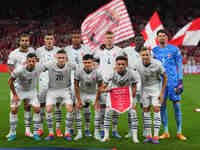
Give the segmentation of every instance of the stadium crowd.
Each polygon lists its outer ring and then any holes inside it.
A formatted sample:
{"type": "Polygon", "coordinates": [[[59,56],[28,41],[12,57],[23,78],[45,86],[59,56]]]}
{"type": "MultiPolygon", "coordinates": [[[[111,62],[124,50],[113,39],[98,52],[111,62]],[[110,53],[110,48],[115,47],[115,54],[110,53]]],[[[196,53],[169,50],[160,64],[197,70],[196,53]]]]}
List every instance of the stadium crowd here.
{"type": "MultiPolygon", "coordinates": [[[[6,64],[8,55],[11,51],[18,47],[18,38],[21,33],[27,33],[31,34],[31,45],[34,49],[40,47],[43,43],[43,37],[46,31],[50,28],[55,30],[56,45],[60,47],[64,47],[70,45],[71,31],[75,29],[80,29],[81,24],[86,16],[97,8],[92,8],[90,9],[85,9],[86,5],[81,1],[77,1],[71,2],[70,8],[65,1],[55,2],[51,1],[45,9],[37,7],[27,8],[22,9],[10,7],[1,9],[0,18],[0,63],[6,64]],[[79,14],[75,13],[78,8],[81,13],[79,14]]],[[[127,1],[127,8],[129,12],[132,22],[134,31],[138,33],[142,31],[149,20],[154,10],[157,10],[160,16],[162,22],[165,28],[169,33],[169,38],[170,38],[185,25],[200,15],[200,12],[198,8],[194,8],[191,3],[186,5],[190,7],[185,10],[185,6],[181,3],[177,2],[179,6],[178,9],[174,9],[175,6],[170,4],[171,1],[165,2],[165,4],[161,4],[158,0],[153,7],[154,3],[146,2],[142,0],[136,1],[127,1]],[[152,12],[151,8],[155,8],[152,12]]],[[[193,72],[195,68],[199,68],[200,60],[200,47],[199,45],[196,47],[192,46],[188,46],[180,47],[182,53],[184,57],[184,64],[186,64],[188,72],[193,72]],[[195,67],[191,66],[195,65],[195,67]]],[[[126,47],[129,43],[126,41],[117,45],[121,47],[126,47]]],[[[96,3],[97,7],[103,5],[99,3],[100,4],[96,3]]]]}

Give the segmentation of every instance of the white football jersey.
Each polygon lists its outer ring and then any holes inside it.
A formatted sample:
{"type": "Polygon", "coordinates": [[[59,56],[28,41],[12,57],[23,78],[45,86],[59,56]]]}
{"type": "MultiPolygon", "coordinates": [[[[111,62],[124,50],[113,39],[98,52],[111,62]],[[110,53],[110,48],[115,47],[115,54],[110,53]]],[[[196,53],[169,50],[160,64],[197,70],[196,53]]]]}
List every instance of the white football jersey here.
{"type": "Polygon", "coordinates": [[[29,91],[35,89],[36,89],[37,82],[39,75],[42,70],[41,66],[38,64],[36,64],[35,69],[32,71],[31,72],[27,70],[26,65],[22,65],[18,67],[12,72],[11,76],[17,80],[18,86],[17,88],[21,91],[29,91]]]}
{"type": "Polygon", "coordinates": [[[135,84],[136,86],[136,91],[138,94],[141,90],[141,79],[138,72],[135,70],[131,69],[127,68],[129,69],[126,69],[126,73],[124,75],[120,75],[118,72],[114,71],[111,76],[110,76],[106,82],[108,83],[111,88],[114,88],[127,86],[131,86],[135,84]]]}
{"type": "Polygon", "coordinates": [[[26,58],[29,53],[35,53],[35,50],[31,47],[29,47],[27,52],[20,51],[20,49],[18,48],[14,50],[9,54],[7,64],[10,65],[14,65],[15,68],[19,67],[20,65],[24,65],[25,62],[27,58],[26,58]]]}
{"type": "Polygon", "coordinates": [[[93,69],[90,73],[88,73],[82,68],[80,68],[76,70],[75,74],[74,79],[79,81],[79,87],[81,92],[91,94],[96,94],[96,89],[98,88],[96,88],[98,84],[99,83],[103,82],[103,79],[100,73],[100,72],[97,71],[97,69],[93,69]]]}
{"type": "Polygon", "coordinates": [[[124,48],[123,51],[125,53],[128,58],[128,65],[130,68],[134,68],[137,66],[135,65],[142,62],[140,54],[135,50],[135,47],[127,46],[129,47],[124,48]]]}
{"type": "Polygon", "coordinates": [[[99,48],[95,50],[95,52],[94,57],[100,59],[99,70],[102,74],[103,75],[103,79],[106,80],[106,78],[107,78],[113,73],[116,62],[115,60],[117,56],[124,55],[121,48],[116,46],[112,46],[114,47],[110,49],[103,48],[105,49],[102,50],[99,48]]]}
{"type": "Polygon", "coordinates": [[[82,65],[82,57],[87,54],[92,54],[92,52],[90,48],[86,46],[81,44],[80,48],[76,49],[74,49],[72,45],[65,47],[65,50],[67,53],[69,61],[70,62],[77,65],[82,65]]]}
{"type": "Polygon", "coordinates": [[[161,81],[161,77],[165,72],[165,70],[160,61],[159,61],[155,59],[151,58],[151,64],[148,66],[144,66],[143,63],[141,63],[137,64],[137,69],[141,76],[142,81],[142,85],[143,89],[145,87],[150,87],[154,85],[160,85],[161,81]]]}
{"type": "Polygon", "coordinates": [[[75,65],[70,63],[64,64],[66,65],[62,68],[58,67],[56,63],[51,63],[44,65],[44,66],[43,70],[47,70],[48,71],[49,83],[49,88],[52,89],[58,89],[69,88],[71,85],[71,74],[72,70],[75,70],[75,65]]]}
{"type": "Polygon", "coordinates": [[[60,50],[60,48],[55,46],[54,46],[52,50],[48,50],[45,46],[45,45],[36,49],[36,54],[39,59],[39,61],[41,64],[42,65],[53,62],[56,62],[56,60],[55,56],[58,50],[60,50]]]}

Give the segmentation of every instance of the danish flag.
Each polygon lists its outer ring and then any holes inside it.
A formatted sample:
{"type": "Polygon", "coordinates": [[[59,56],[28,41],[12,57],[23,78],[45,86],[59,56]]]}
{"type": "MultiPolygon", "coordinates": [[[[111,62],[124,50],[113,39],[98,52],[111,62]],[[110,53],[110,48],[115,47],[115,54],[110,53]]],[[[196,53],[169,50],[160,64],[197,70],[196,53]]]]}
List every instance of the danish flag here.
{"type": "Polygon", "coordinates": [[[157,44],[156,38],[157,36],[156,34],[158,30],[163,29],[164,29],[164,28],[160,20],[159,16],[157,12],[154,12],[153,16],[151,18],[148,23],[145,27],[141,33],[143,36],[145,41],[144,45],[147,47],[154,48],[157,44]]]}
{"type": "Polygon", "coordinates": [[[200,40],[200,18],[197,18],[197,19],[191,22],[190,22],[186,25],[180,30],[179,30],[169,43],[177,46],[183,45],[188,46],[194,46],[198,45],[198,43],[200,40]]]}

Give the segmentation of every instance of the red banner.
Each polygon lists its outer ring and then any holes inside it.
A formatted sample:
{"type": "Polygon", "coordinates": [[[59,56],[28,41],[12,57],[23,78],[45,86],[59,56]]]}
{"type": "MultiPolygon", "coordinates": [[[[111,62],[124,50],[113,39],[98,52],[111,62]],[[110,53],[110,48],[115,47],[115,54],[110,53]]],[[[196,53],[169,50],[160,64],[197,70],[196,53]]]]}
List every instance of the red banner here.
{"type": "Polygon", "coordinates": [[[110,105],[111,109],[112,109],[120,113],[123,113],[130,109],[132,105],[132,92],[130,87],[126,86],[126,87],[117,88],[113,88],[110,93],[110,105]]]}
{"type": "Polygon", "coordinates": [[[0,64],[0,72],[8,72],[8,65],[6,64],[0,64]]]}

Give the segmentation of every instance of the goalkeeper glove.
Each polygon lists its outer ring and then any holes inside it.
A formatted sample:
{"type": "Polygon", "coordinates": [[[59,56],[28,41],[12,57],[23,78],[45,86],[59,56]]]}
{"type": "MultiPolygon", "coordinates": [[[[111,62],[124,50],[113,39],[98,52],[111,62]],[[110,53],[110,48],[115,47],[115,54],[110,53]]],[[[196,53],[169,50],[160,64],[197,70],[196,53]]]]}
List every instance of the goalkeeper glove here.
{"type": "Polygon", "coordinates": [[[184,88],[183,87],[183,81],[182,80],[178,80],[178,84],[176,88],[175,89],[176,94],[179,95],[183,92],[184,88]]]}

